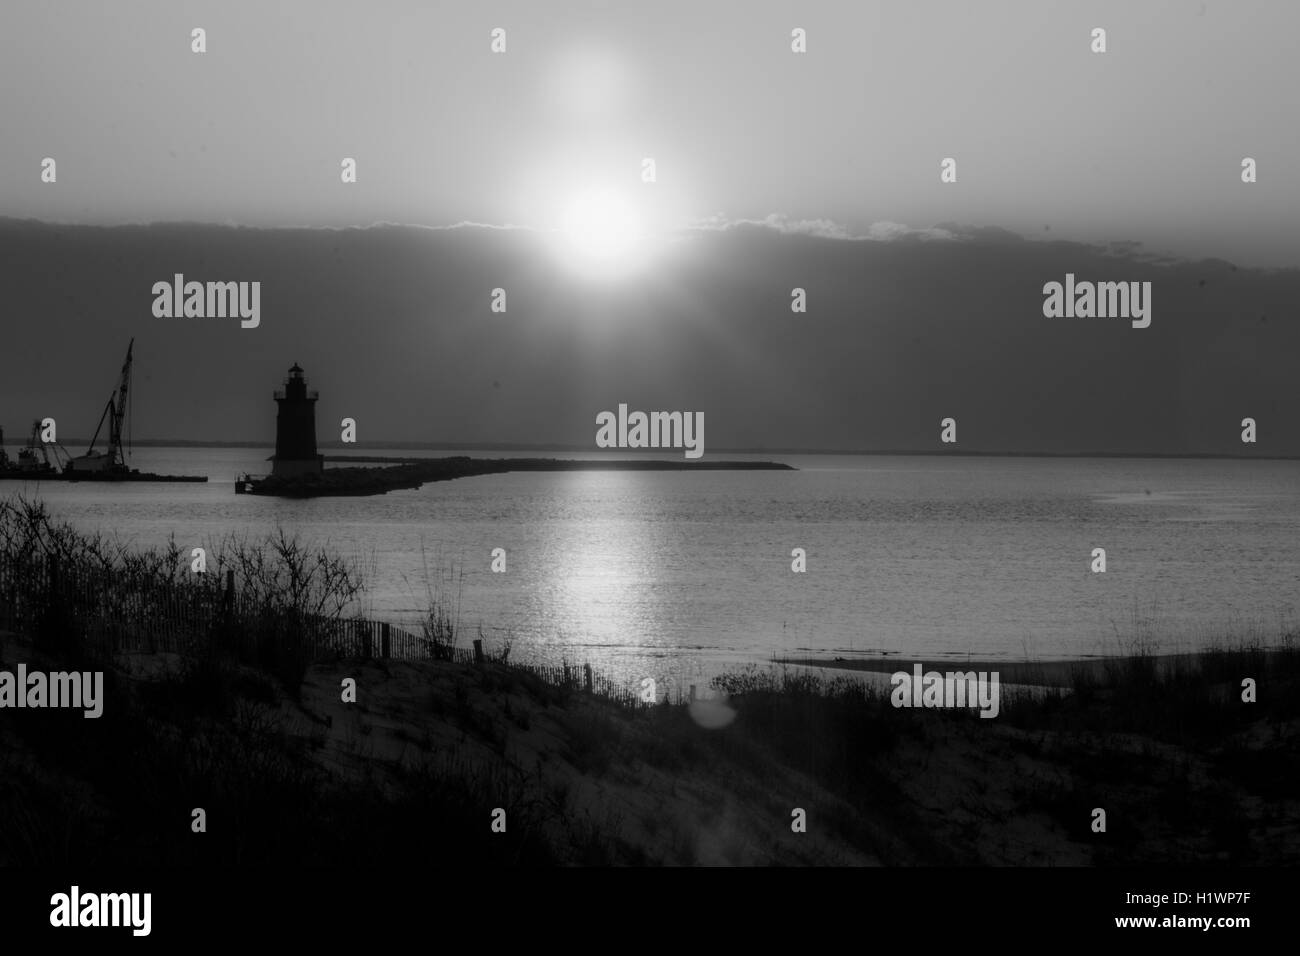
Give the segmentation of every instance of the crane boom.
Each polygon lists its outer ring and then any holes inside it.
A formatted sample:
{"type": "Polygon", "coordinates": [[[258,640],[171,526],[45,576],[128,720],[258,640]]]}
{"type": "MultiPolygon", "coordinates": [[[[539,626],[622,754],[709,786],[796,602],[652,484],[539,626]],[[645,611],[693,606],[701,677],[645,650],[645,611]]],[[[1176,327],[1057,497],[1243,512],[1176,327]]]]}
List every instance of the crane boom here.
{"type": "Polygon", "coordinates": [[[126,412],[134,343],[133,337],[129,344],[117,387],[110,396],[90,444],[85,454],[69,461],[68,470],[76,472],[125,472],[127,468],[122,447],[122,427],[126,412]],[[106,419],[108,420],[109,430],[107,450],[102,454],[94,453],[94,447],[106,419]]]}
{"type": "Polygon", "coordinates": [[[114,463],[125,467],[125,461],[122,449],[122,427],[125,415],[127,397],[130,379],[134,338],[129,343],[127,354],[121,371],[120,382],[117,392],[117,403],[110,424],[110,440],[109,455],[114,463]]]}

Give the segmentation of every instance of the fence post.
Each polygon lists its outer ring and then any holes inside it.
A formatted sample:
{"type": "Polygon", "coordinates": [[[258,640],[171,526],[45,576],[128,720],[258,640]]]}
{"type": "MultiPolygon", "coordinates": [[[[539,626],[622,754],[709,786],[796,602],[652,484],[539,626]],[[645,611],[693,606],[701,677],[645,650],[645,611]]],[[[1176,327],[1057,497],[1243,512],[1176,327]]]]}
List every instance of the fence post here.
{"type": "Polygon", "coordinates": [[[52,645],[57,646],[61,638],[61,622],[59,613],[61,609],[59,564],[56,556],[50,554],[46,559],[46,584],[45,605],[40,623],[42,643],[48,646],[52,645]]]}
{"type": "Polygon", "coordinates": [[[587,693],[592,693],[593,687],[593,674],[591,665],[587,663],[584,664],[585,688],[587,693]]]}
{"type": "Polygon", "coordinates": [[[390,635],[390,624],[384,621],[381,626],[381,649],[382,657],[386,659],[390,657],[391,650],[390,635]]]}
{"type": "Polygon", "coordinates": [[[481,665],[484,659],[483,657],[482,640],[480,639],[473,639],[474,661],[476,665],[481,665]]]}
{"type": "Polygon", "coordinates": [[[50,555],[47,559],[47,584],[48,590],[47,599],[52,602],[57,600],[59,585],[59,564],[56,556],[50,555]]]}

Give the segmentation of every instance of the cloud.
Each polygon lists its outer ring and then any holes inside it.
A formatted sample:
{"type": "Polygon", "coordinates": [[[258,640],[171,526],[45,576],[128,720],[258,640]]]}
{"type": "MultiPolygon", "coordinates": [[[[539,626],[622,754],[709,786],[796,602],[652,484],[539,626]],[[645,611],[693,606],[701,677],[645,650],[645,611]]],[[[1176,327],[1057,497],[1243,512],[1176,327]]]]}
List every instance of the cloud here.
{"type": "Polygon", "coordinates": [[[903,239],[912,239],[946,241],[952,241],[961,238],[958,234],[946,228],[936,227],[917,229],[898,223],[890,221],[880,221],[871,224],[866,237],[878,241],[891,241],[903,239]]]}
{"type": "MultiPolygon", "coordinates": [[[[873,222],[862,232],[855,232],[845,225],[830,219],[795,219],[779,213],[770,214],[761,219],[729,218],[719,213],[707,218],[692,221],[683,229],[683,234],[702,231],[723,232],[739,230],[764,230],[783,235],[799,235],[841,241],[896,242],[905,241],[935,241],[987,246],[1018,247],[1049,247],[1082,255],[1095,255],[1154,266],[1170,266],[1193,261],[1185,257],[1167,255],[1147,249],[1142,242],[1130,239],[1098,241],[1069,240],[1054,236],[1043,237],[1029,236],[998,226],[984,226],[946,221],[927,228],[917,228],[887,220],[873,222]]],[[[1226,268],[1237,269],[1229,263],[1223,263],[1226,268]]]]}
{"type": "Polygon", "coordinates": [[[1025,236],[1007,229],[997,226],[979,226],[949,222],[938,223],[935,229],[948,233],[953,237],[968,241],[978,241],[988,244],[1005,244],[1010,243],[1019,244],[1028,241],[1025,236]]]}
{"type": "Polygon", "coordinates": [[[725,231],[748,228],[765,229],[788,235],[800,235],[845,241],[895,241],[903,239],[950,240],[958,237],[950,231],[942,228],[916,229],[896,222],[884,221],[872,223],[863,234],[855,234],[846,226],[831,219],[794,219],[780,213],[772,213],[762,219],[731,219],[719,214],[690,222],[686,229],[698,231],[725,231]]]}
{"type": "Polygon", "coordinates": [[[343,226],[299,227],[338,231],[378,229],[387,228],[405,228],[432,231],[450,231],[474,229],[482,229],[500,231],[525,231],[532,232],[539,231],[532,227],[508,223],[504,224],[495,224],[464,220],[456,223],[441,225],[378,220],[366,225],[352,226],[343,226]]]}

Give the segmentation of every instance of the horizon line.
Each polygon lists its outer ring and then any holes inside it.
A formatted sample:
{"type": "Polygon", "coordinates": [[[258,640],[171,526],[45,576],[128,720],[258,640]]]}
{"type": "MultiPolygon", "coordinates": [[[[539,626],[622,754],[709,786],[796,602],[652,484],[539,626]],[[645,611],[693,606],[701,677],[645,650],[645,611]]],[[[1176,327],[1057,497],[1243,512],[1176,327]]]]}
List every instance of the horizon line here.
{"type": "MultiPolygon", "coordinates": [[[[711,454],[734,455],[799,455],[904,457],[911,456],[1166,459],[1240,460],[1291,461],[1300,460],[1300,453],[1272,455],[1201,451],[1175,452],[1132,450],[1084,450],[1050,451],[1003,449],[909,449],[819,448],[750,446],[711,449],[711,454]]],[[[597,457],[611,457],[609,449],[598,449],[591,446],[560,443],[414,441],[410,440],[368,441],[345,444],[339,441],[317,442],[317,448],[332,451],[372,451],[376,450],[589,453],[597,457]]],[[[135,439],[131,444],[144,448],[275,448],[274,440],[251,441],[196,439],[135,439]]],[[[670,448],[621,448],[613,450],[615,454],[662,454],[676,449],[670,448]]],[[[58,441],[59,446],[89,445],[89,441],[83,437],[58,441]]]]}
{"type": "MultiPolygon", "coordinates": [[[[851,234],[838,221],[797,219],[781,213],[770,213],[762,219],[740,217],[723,220],[708,217],[689,220],[666,231],[673,233],[719,233],[745,229],[764,230],[781,235],[848,243],[942,245],[1003,239],[1018,243],[1041,245],[1063,244],[1083,246],[1096,252],[1139,259],[1155,265],[1194,265],[1213,263],[1259,272],[1300,271],[1300,263],[1283,265],[1243,265],[1216,255],[1192,256],[1155,249],[1143,240],[1067,238],[1057,233],[1047,237],[1018,231],[994,224],[980,225],[947,221],[926,227],[910,226],[888,220],[874,220],[867,228],[867,234],[851,234]],[[871,234],[875,226],[896,227],[900,231],[871,234]],[[834,229],[809,227],[830,223],[834,229]],[[947,233],[942,238],[932,233],[947,233]]],[[[0,222],[59,228],[110,229],[168,227],[193,227],[256,231],[341,232],[390,228],[437,232],[475,229],[540,234],[554,233],[556,228],[512,223],[498,224],[467,220],[446,224],[434,224],[378,219],[362,224],[352,223],[343,225],[292,223],[259,225],[228,220],[178,219],[126,220],[100,223],[75,220],[57,220],[0,213],[0,222]]]]}

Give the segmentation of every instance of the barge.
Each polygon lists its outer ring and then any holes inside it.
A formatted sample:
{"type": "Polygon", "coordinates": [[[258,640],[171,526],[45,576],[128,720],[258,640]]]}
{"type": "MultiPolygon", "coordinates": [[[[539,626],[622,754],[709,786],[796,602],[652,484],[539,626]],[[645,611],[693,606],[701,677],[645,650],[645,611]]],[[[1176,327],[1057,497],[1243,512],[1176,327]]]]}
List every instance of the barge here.
{"type": "Polygon", "coordinates": [[[117,387],[112,391],[86,453],[72,458],[55,441],[43,439],[43,422],[35,420],[27,445],[18,452],[16,461],[11,461],[3,448],[3,431],[0,429],[0,480],[94,482],[207,482],[207,476],[177,476],[152,473],[129,467],[126,459],[130,452],[123,442],[123,431],[128,409],[127,401],[133,357],[134,338],[129,344],[117,387]],[[106,447],[101,451],[96,450],[95,445],[107,420],[109,426],[106,447]]]}

